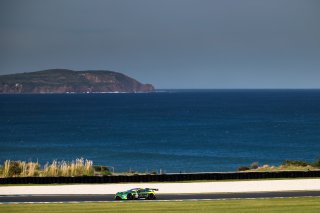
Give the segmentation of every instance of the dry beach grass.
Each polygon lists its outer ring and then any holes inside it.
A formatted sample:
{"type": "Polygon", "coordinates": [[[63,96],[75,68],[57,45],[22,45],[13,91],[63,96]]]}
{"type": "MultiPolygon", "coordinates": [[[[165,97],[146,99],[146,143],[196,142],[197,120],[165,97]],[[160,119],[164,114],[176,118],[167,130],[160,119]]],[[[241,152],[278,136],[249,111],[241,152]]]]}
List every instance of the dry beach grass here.
{"type": "Polygon", "coordinates": [[[46,163],[43,167],[37,162],[28,161],[30,162],[22,161],[18,161],[6,160],[0,172],[0,177],[31,177],[35,176],[46,177],[51,176],[49,177],[64,176],[74,176],[93,175],[94,171],[93,166],[93,161],[81,158],[77,158],[76,160],[70,162],[64,161],[59,161],[55,160],[50,163],[46,163]]]}

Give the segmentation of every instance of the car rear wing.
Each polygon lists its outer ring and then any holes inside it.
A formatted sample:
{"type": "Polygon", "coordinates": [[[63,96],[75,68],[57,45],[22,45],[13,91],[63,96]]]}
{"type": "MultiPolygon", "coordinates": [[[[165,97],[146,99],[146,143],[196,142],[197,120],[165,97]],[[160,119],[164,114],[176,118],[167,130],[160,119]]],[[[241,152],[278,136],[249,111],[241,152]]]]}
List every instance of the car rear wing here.
{"type": "Polygon", "coordinates": [[[149,190],[158,191],[160,190],[158,189],[152,188],[148,188],[149,190]]]}

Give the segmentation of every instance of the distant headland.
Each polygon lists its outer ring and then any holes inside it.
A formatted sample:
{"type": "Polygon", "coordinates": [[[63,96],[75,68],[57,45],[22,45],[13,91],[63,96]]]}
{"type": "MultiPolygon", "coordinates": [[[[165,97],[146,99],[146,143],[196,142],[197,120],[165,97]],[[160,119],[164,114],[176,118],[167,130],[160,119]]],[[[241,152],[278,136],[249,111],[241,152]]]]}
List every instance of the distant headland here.
{"type": "Polygon", "coordinates": [[[50,69],[41,71],[6,75],[0,75],[0,93],[16,94],[23,93],[100,93],[123,92],[129,93],[142,92],[150,92],[154,91],[154,86],[150,84],[143,84],[136,80],[121,73],[103,70],[98,70],[76,71],[64,69],[50,69]]]}

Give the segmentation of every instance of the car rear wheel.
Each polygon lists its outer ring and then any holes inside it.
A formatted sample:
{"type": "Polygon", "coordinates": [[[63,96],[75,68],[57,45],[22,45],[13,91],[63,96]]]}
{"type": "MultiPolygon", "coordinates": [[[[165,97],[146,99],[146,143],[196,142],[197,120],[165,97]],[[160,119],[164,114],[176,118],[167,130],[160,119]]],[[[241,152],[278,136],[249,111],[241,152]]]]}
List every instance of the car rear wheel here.
{"type": "Polygon", "coordinates": [[[148,200],[152,200],[156,199],[155,195],[153,194],[149,194],[147,198],[148,200]]]}
{"type": "Polygon", "coordinates": [[[117,200],[121,200],[122,199],[118,196],[117,195],[115,199],[117,200]]]}
{"type": "Polygon", "coordinates": [[[132,194],[128,194],[127,197],[128,200],[133,200],[134,198],[132,194]]]}

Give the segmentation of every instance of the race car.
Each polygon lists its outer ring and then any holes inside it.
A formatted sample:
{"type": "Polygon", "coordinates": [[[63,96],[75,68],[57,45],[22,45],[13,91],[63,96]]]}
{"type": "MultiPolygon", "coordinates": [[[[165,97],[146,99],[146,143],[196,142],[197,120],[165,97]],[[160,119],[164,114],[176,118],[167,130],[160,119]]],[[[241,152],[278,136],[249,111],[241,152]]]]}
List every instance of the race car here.
{"type": "Polygon", "coordinates": [[[156,191],[158,191],[158,189],[150,188],[134,188],[129,190],[121,192],[117,192],[115,195],[115,200],[127,200],[142,199],[152,200],[156,199],[155,192],[156,191]]]}

